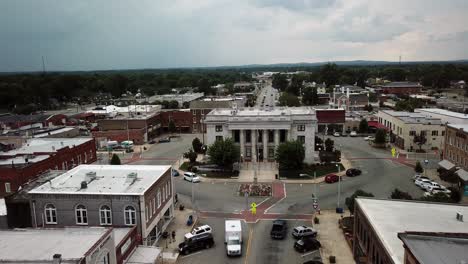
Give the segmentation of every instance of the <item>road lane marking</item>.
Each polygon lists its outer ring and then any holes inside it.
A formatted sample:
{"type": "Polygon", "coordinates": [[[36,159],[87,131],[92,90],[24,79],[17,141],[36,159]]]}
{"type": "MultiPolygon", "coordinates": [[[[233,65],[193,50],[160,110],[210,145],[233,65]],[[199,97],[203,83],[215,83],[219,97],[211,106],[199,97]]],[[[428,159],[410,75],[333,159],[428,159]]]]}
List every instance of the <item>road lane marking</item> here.
{"type": "Polygon", "coordinates": [[[248,262],[249,253],[250,249],[251,240],[253,235],[252,236],[253,231],[253,227],[252,227],[249,232],[249,236],[247,245],[246,256],[244,264],[247,264],[248,262]]]}

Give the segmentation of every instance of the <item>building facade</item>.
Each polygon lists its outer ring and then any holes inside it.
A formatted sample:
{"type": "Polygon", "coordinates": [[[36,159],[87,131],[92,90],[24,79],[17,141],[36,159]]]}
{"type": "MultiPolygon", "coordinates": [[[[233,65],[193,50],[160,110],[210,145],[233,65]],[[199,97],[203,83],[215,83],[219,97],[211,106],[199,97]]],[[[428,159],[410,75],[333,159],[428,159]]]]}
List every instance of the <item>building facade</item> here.
{"type": "Polygon", "coordinates": [[[316,113],[318,124],[318,132],[324,132],[326,129],[328,134],[334,131],[341,132],[345,131],[344,127],[345,123],[345,110],[343,109],[316,109],[316,113]]]}
{"type": "Polygon", "coordinates": [[[248,161],[274,161],[276,147],[281,143],[290,140],[297,140],[303,143],[305,147],[305,157],[304,162],[309,163],[314,163],[316,156],[314,149],[315,134],[317,130],[317,121],[315,110],[309,107],[298,107],[296,108],[262,108],[218,109],[213,110],[206,116],[205,121],[207,132],[207,145],[213,144],[217,140],[231,138],[239,145],[240,149],[241,160],[248,161]]]}
{"type": "Polygon", "coordinates": [[[377,115],[379,123],[388,128],[390,132],[390,142],[391,142],[401,149],[411,152],[420,148],[426,151],[431,150],[440,150],[443,148],[445,133],[445,124],[442,123],[440,119],[427,117],[418,113],[388,110],[379,111],[377,115]],[[420,146],[415,140],[415,137],[419,137],[422,136],[426,139],[426,142],[420,146]]]}
{"type": "Polygon", "coordinates": [[[28,192],[30,199],[30,204],[33,227],[95,226],[137,226],[138,233],[145,245],[152,245],[157,241],[173,217],[173,200],[174,192],[170,166],[143,166],[122,165],[118,166],[106,165],[81,165],[28,192]]]}
{"type": "Polygon", "coordinates": [[[96,152],[96,147],[94,139],[90,138],[45,138],[41,139],[30,139],[19,148],[6,152],[0,154],[0,198],[13,193],[24,184],[35,178],[39,175],[49,170],[67,170],[81,164],[89,164],[97,161],[96,152]]]}
{"type": "Polygon", "coordinates": [[[408,82],[392,82],[384,85],[378,86],[376,87],[379,88],[382,93],[386,94],[405,95],[421,93],[423,86],[418,83],[408,82]]]}

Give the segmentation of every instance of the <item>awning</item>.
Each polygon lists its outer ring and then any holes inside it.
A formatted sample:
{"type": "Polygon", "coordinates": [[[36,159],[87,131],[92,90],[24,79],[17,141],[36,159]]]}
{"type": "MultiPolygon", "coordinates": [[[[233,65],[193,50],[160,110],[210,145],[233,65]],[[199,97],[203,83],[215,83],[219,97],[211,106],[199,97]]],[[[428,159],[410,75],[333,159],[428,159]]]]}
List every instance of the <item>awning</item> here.
{"type": "Polygon", "coordinates": [[[468,172],[462,169],[458,170],[457,169],[456,173],[460,179],[466,182],[468,181],[468,172]]]}
{"type": "Polygon", "coordinates": [[[454,168],[455,166],[454,164],[447,160],[443,160],[439,162],[438,165],[443,168],[447,170],[450,170],[454,168]]]}
{"type": "Polygon", "coordinates": [[[161,251],[159,248],[146,246],[138,246],[133,252],[130,257],[126,262],[128,264],[154,264],[156,261],[161,251]]]}

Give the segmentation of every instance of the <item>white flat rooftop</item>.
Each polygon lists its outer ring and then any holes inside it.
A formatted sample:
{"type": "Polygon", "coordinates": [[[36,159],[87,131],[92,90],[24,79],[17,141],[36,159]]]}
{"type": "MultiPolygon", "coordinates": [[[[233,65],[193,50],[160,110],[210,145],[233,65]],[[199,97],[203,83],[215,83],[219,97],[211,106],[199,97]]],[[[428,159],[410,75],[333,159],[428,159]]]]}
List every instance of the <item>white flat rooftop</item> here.
{"type": "Polygon", "coordinates": [[[448,124],[446,125],[452,128],[459,129],[463,129],[464,132],[468,132],[468,124],[448,124]]]}
{"type": "Polygon", "coordinates": [[[157,259],[161,252],[162,251],[158,248],[154,247],[142,246],[138,246],[133,252],[129,258],[126,262],[128,264],[151,264],[155,263],[157,259]]]}
{"type": "Polygon", "coordinates": [[[437,108],[418,108],[414,110],[416,111],[414,112],[423,112],[436,114],[448,116],[463,119],[468,119],[468,115],[461,113],[451,111],[443,109],[437,108]]]}
{"type": "Polygon", "coordinates": [[[6,206],[5,201],[2,197],[0,200],[0,216],[6,216],[7,214],[6,206]]]}
{"type": "Polygon", "coordinates": [[[468,232],[468,222],[461,222],[456,219],[456,213],[459,212],[466,216],[468,213],[468,206],[453,205],[451,204],[416,202],[391,200],[384,200],[365,198],[357,198],[356,201],[359,206],[367,217],[368,221],[375,231],[395,263],[404,263],[404,251],[403,242],[398,238],[397,233],[408,231],[464,233],[468,232]]]}
{"type": "Polygon", "coordinates": [[[28,193],[33,194],[49,194],[53,193],[62,194],[80,194],[89,195],[93,194],[106,195],[141,195],[150,187],[166,172],[170,170],[171,166],[147,165],[80,165],[42,185],[35,188],[28,193]],[[90,173],[96,173],[95,179],[91,180],[87,174],[90,173]],[[82,189],[80,184],[85,180],[87,183],[87,187],[82,189]],[[129,174],[137,175],[134,178],[129,176],[129,174]]]}
{"type": "MultiPolygon", "coordinates": [[[[283,116],[302,115],[315,115],[315,110],[310,107],[282,107],[270,108],[239,108],[236,113],[235,116],[280,116],[285,115],[283,116]]],[[[233,116],[232,109],[215,109],[206,116],[233,116]]]]}
{"type": "Polygon", "coordinates": [[[100,227],[72,227],[74,228],[52,229],[34,229],[16,230],[0,231],[0,260],[8,262],[19,262],[40,261],[41,263],[48,262],[52,263],[52,258],[54,254],[62,254],[62,260],[70,260],[82,258],[106,233],[109,229],[100,227]]]}
{"type": "Polygon", "coordinates": [[[0,162],[0,166],[5,165],[12,165],[10,166],[17,165],[22,165],[30,163],[36,163],[46,159],[50,157],[50,155],[36,155],[33,157],[17,156],[17,157],[5,159],[1,159],[0,162]],[[25,158],[29,159],[28,160],[27,163],[25,158]]]}
{"type": "Polygon", "coordinates": [[[66,132],[71,131],[75,129],[75,127],[62,127],[64,128],[56,129],[51,131],[39,133],[34,135],[34,138],[39,138],[46,137],[48,136],[57,134],[66,132]]]}
{"type": "Polygon", "coordinates": [[[92,138],[33,138],[24,143],[20,148],[16,149],[6,152],[0,154],[6,156],[13,156],[19,154],[47,153],[51,153],[56,152],[60,149],[67,147],[71,148],[93,140],[92,138]]]}

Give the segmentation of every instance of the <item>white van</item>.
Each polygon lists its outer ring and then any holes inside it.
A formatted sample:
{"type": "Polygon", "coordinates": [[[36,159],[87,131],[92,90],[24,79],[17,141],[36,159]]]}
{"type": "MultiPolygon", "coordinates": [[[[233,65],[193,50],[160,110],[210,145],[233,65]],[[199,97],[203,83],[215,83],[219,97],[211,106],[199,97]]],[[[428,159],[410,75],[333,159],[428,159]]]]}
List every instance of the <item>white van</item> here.
{"type": "Polygon", "coordinates": [[[239,220],[226,220],[225,223],[225,234],[226,254],[229,256],[238,256],[242,255],[242,232],[241,221],[239,220]]]}

